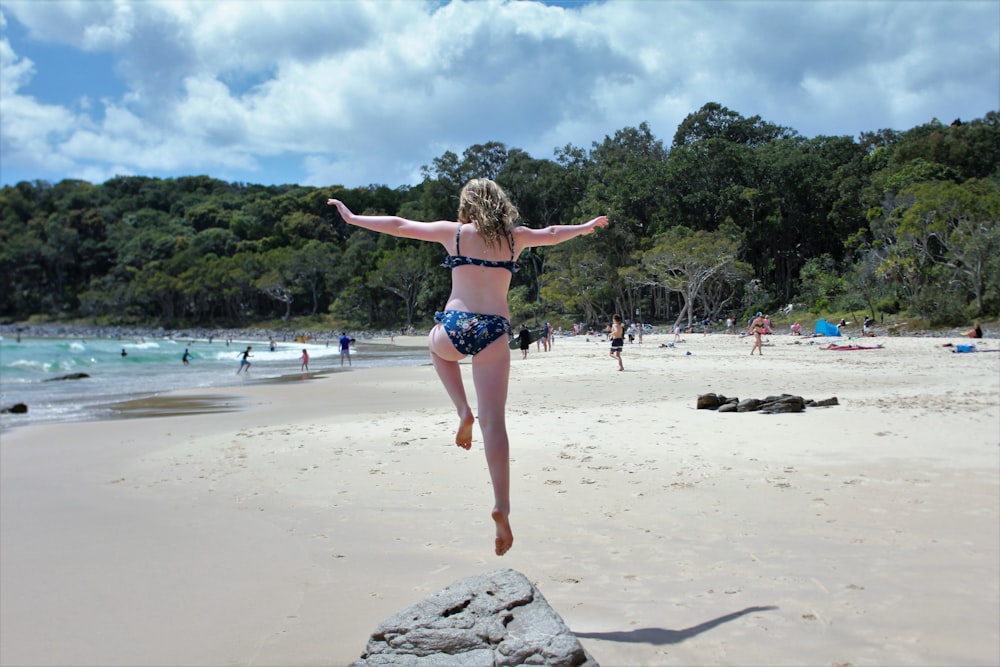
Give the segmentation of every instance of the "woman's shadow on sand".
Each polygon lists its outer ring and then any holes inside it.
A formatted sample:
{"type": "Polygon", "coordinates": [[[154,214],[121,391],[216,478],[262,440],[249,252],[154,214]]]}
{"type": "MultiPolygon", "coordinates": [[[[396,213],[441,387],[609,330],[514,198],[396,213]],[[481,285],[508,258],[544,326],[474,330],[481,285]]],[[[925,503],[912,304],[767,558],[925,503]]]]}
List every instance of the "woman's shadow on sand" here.
{"type": "Polygon", "coordinates": [[[628,643],[645,643],[655,645],[665,645],[676,644],[723,624],[749,614],[757,612],[776,610],[777,606],[757,606],[746,608],[742,610],[713,619],[692,627],[679,630],[673,630],[662,628],[642,628],[629,631],[597,632],[584,633],[574,632],[576,638],[595,639],[628,643]]]}

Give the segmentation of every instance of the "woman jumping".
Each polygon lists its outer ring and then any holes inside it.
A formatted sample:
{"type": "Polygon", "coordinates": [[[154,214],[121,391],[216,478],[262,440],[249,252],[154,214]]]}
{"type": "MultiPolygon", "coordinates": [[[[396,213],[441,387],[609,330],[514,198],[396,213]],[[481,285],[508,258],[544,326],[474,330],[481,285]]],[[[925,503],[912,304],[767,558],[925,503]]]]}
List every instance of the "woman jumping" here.
{"type": "Polygon", "coordinates": [[[457,221],[419,222],[393,216],[355,215],[341,200],[329,199],[327,203],[335,206],[346,223],[377,232],[405,238],[440,243],[449,254],[441,265],[451,270],[452,289],[444,311],[435,314],[436,323],[429,335],[429,346],[434,367],[458,413],[459,424],[455,440],[458,446],[468,450],[471,446],[475,419],[467,398],[458,361],[472,355],[472,374],[478,400],[478,417],[495,497],[492,517],[496,525],[495,553],[502,556],[512,547],[513,537],[509,521],[509,444],[505,418],[510,366],[508,293],[513,273],[519,268],[515,260],[525,248],[558,244],[608,225],[607,216],[600,216],[584,224],[551,226],[541,230],[514,225],[519,213],[501,187],[490,179],[472,179],[461,189],[457,221]]]}

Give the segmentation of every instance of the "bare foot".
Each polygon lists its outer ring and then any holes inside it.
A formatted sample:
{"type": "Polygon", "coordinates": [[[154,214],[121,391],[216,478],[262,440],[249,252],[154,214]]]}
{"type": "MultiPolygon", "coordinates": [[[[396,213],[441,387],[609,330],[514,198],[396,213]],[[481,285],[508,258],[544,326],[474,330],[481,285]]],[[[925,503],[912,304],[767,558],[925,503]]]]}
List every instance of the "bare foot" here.
{"type": "Polygon", "coordinates": [[[456,445],[467,450],[471,449],[473,425],[475,421],[474,416],[470,410],[461,420],[456,436],[456,445]]]}
{"type": "Polygon", "coordinates": [[[492,513],[492,517],[496,524],[495,554],[502,557],[511,547],[513,542],[513,535],[509,523],[507,514],[495,508],[492,513]]]}

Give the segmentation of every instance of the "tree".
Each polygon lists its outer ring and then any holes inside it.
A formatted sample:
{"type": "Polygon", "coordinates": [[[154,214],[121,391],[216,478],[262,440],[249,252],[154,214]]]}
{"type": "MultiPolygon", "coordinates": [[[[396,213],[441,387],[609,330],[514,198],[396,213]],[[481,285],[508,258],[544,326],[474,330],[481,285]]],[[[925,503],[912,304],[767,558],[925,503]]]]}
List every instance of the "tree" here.
{"type": "MultiPolygon", "coordinates": [[[[567,187],[567,178],[570,172],[563,166],[551,160],[535,160],[522,151],[510,151],[506,164],[497,177],[497,181],[503,186],[519,209],[522,225],[537,229],[559,224],[569,215],[577,202],[569,198],[573,188],[567,187]]],[[[514,286],[526,285],[530,301],[538,301],[541,296],[541,277],[544,271],[548,247],[527,248],[518,259],[523,269],[514,276],[514,286]]]]}
{"type": "Polygon", "coordinates": [[[899,193],[903,205],[894,210],[892,219],[897,222],[894,232],[896,241],[883,265],[884,272],[906,284],[914,294],[930,293],[936,298],[917,301],[923,313],[932,316],[960,318],[961,314],[946,305],[963,305],[972,299],[976,316],[983,314],[986,294],[1000,290],[1000,189],[1000,182],[990,179],[973,179],[962,184],[946,181],[927,181],[910,186],[899,193]]]}
{"type": "Polygon", "coordinates": [[[400,241],[394,249],[384,252],[379,259],[375,270],[369,275],[368,286],[386,290],[401,298],[405,309],[407,326],[415,323],[416,307],[422,286],[429,269],[427,259],[412,242],[400,241]]]}
{"type": "Polygon", "coordinates": [[[342,252],[332,244],[314,240],[309,242],[293,255],[292,259],[294,271],[302,288],[311,296],[311,315],[317,315],[319,308],[320,294],[330,275],[330,268],[338,263],[342,252]]]}
{"type": "MultiPolygon", "coordinates": [[[[693,323],[696,302],[701,298],[703,289],[717,276],[727,270],[732,271],[731,276],[735,279],[749,268],[736,261],[737,245],[732,238],[718,232],[694,231],[684,227],[676,226],[654,238],[652,248],[642,253],[638,267],[625,271],[638,282],[662,288],[670,292],[679,294],[684,301],[675,323],[679,323],[686,315],[688,327],[693,323]]],[[[704,303],[707,317],[713,315],[707,308],[708,304],[704,303]]]]}
{"type": "Polygon", "coordinates": [[[264,271],[256,281],[256,286],[269,298],[284,305],[284,311],[281,318],[285,323],[290,319],[291,307],[296,295],[300,290],[300,286],[297,273],[294,269],[294,251],[287,247],[281,247],[272,250],[264,255],[264,271]]]}
{"type": "Polygon", "coordinates": [[[758,116],[747,118],[715,102],[710,102],[705,104],[697,111],[687,116],[679,125],[673,140],[674,147],[692,144],[712,139],[721,139],[727,142],[751,146],[764,144],[783,137],[795,136],[795,131],[765,122],[758,116]]]}
{"type": "Polygon", "coordinates": [[[609,320],[614,307],[615,285],[620,282],[615,269],[609,262],[600,245],[600,240],[591,235],[583,238],[549,248],[548,258],[548,269],[542,277],[540,293],[543,301],[556,309],[566,313],[581,313],[586,323],[591,323],[609,320]]]}

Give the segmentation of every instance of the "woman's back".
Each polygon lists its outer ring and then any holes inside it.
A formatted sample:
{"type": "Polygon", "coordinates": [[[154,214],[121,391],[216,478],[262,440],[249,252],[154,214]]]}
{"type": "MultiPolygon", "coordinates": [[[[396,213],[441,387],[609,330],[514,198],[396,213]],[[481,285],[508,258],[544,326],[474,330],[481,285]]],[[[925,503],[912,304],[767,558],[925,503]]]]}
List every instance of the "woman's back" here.
{"type": "Polygon", "coordinates": [[[516,260],[517,252],[511,249],[509,239],[503,239],[499,247],[489,247],[481,234],[470,224],[461,225],[455,222],[456,237],[443,244],[449,254],[449,258],[467,258],[460,262],[452,261],[452,290],[446,305],[447,309],[499,315],[509,318],[507,296],[513,272],[509,266],[516,260]],[[488,262],[483,264],[475,260],[488,262]]]}

